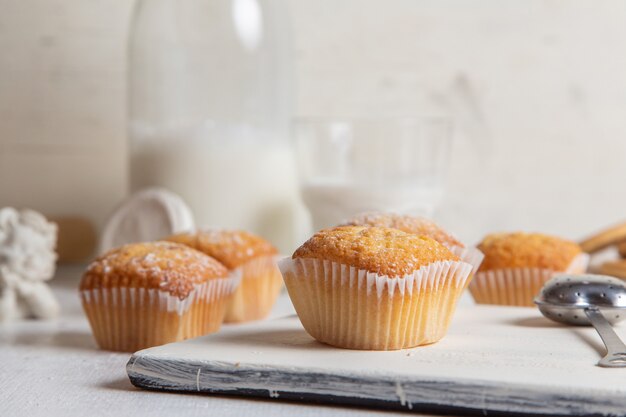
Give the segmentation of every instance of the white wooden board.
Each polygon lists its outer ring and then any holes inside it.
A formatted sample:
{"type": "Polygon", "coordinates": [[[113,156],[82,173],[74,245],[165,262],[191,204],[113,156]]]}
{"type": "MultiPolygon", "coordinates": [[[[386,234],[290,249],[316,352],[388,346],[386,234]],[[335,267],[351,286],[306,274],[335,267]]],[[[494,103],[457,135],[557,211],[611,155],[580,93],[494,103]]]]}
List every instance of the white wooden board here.
{"type": "MultiPolygon", "coordinates": [[[[296,317],[227,327],[218,333],[183,342],[143,350],[134,354],[126,367],[132,384],[145,389],[230,394],[292,400],[405,409],[417,412],[433,412],[500,415],[609,415],[626,416],[626,368],[598,368],[596,363],[605,350],[592,328],[566,327],[546,321],[534,308],[467,306],[459,309],[447,336],[439,343],[407,350],[382,352],[344,350],[318,343],[307,334],[296,317]]],[[[626,327],[618,328],[617,332],[626,337],[626,327]]]]}

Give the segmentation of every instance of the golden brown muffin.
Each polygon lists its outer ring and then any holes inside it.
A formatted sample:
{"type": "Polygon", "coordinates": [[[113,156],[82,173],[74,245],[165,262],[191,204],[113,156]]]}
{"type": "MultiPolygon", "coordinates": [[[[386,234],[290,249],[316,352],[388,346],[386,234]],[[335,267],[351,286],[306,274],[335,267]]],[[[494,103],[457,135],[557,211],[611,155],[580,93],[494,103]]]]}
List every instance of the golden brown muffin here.
{"type": "Polygon", "coordinates": [[[450,252],[447,248],[429,237],[410,234],[397,229],[381,227],[341,226],[336,228],[326,229],[318,232],[293,253],[293,259],[304,258],[328,260],[390,277],[397,277],[412,273],[421,267],[439,261],[459,261],[458,257],[450,252]]]}
{"type": "Polygon", "coordinates": [[[514,233],[503,233],[491,234],[485,237],[477,247],[486,255],[478,271],[513,268],[533,268],[548,269],[558,271],[564,271],[576,256],[582,253],[580,246],[574,242],[559,238],[538,233],[529,233],[518,232],[514,233]]]}
{"type": "Polygon", "coordinates": [[[463,262],[447,248],[431,238],[407,233],[397,229],[378,227],[343,226],[320,231],[296,250],[292,257],[281,261],[280,266],[291,300],[306,331],[317,340],[337,347],[370,350],[394,350],[436,342],[444,336],[460,295],[470,279],[471,265],[463,262]]]}
{"type": "Polygon", "coordinates": [[[477,303],[490,304],[534,307],[533,300],[544,284],[548,280],[556,273],[560,272],[581,273],[585,271],[588,257],[582,253],[581,248],[575,243],[567,240],[538,233],[527,233],[518,232],[492,234],[485,237],[478,247],[485,255],[484,260],[469,287],[471,294],[477,303]]]}
{"type": "Polygon", "coordinates": [[[384,227],[398,229],[407,233],[427,236],[449,247],[453,246],[464,247],[465,245],[452,235],[431,220],[421,217],[391,213],[386,213],[370,212],[360,214],[341,225],[344,226],[365,226],[384,227]]]}
{"type": "Polygon", "coordinates": [[[472,265],[472,275],[476,272],[482,261],[483,255],[481,251],[474,247],[467,247],[455,237],[432,221],[428,219],[420,217],[390,213],[382,213],[372,212],[358,215],[344,225],[384,227],[394,228],[412,234],[427,236],[439,242],[448,248],[463,261],[472,265]]]}
{"type": "Polygon", "coordinates": [[[112,250],[99,257],[89,265],[80,283],[80,290],[89,290],[99,288],[113,288],[118,287],[156,289],[167,292],[171,295],[181,299],[186,298],[196,285],[211,279],[224,278],[229,275],[228,269],[216,260],[198,251],[181,244],[166,242],[144,243],[130,244],[112,250]]]}
{"type": "Polygon", "coordinates": [[[230,269],[236,268],[244,264],[250,260],[262,256],[271,256],[277,254],[277,250],[273,245],[263,238],[247,232],[238,230],[209,230],[193,233],[183,233],[171,236],[164,240],[181,243],[196,249],[204,253],[213,257],[230,269]]]}
{"type": "Polygon", "coordinates": [[[275,257],[277,250],[272,244],[260,237],[244,231],[216,230],[209,230],[192,233],[182,233],[167,238],[167,240],[182,243],[200,251],[215,258],[232,270],[240,270],[242,275],[241,283],[232,298],[224,318],[225,323],[242,322],[261,319],[267,316],[275,303],[283,284],[282,276],[276,265],[275,257]]]}
{"type": "Polygon", "coordinates": [[[103,349],[119,351],[132,351],[210,333],[218,330],[237,282],[230,274],[227,268],[214,259],[185,245],[170,242],[133,243],[112,250],[101,256],[88,267],[80,283],[80,293],[83,306],[98,345],[103,349]]]}

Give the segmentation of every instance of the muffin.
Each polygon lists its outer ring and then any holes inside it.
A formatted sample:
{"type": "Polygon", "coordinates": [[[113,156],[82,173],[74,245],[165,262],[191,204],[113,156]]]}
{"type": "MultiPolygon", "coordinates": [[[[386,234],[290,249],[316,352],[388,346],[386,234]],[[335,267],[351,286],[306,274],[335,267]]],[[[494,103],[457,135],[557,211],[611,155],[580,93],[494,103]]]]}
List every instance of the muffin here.
{"type": "Polygon", "coordinates": [[[306,331],[318,341],[342,348],[372,350],[393,350],[437,342],[445,335],[459,297],[471,273],[471,265],[463,262],[447,248],[429,237],[409,234],[396,229],[379,227],[343,226],[320,231],[296,250],[292,257],[280,261],[279,265],[292,302],[306,331]]]}
{"type": "Polygon", "coordinates": [[[407,233],[421,235],[429,237],[435,240],[449,249],[463,261],[471,264],[473,268],[472,273],[475,273],[482,261],[483,255],[481,251],[473,247],[467,247],[453,235],[448,232],[431,220],[422,217],[392,213],[374,212],[366,212],[358,215],[341,225],[386,227],[400,230],[407,233]]]}
{"type": "Polygon", "coordinates": [[[365,212],[357,215],[341,225],[367,226],[384,227],[397,229],[409,233],[427,236],[448,247],[466,247],[463,243],[431,220],[422,217],[392,213],[380,212],[365,212]]]}
{"type": "Polygon", "coordinates": [[[167,240],[185,244],[215,258],[232,271],[240,271],[242,279],[239,287],[235,292],[227,309],[224,321],[228,323],[235,323],[262,319],[268,315],[276,301],[283,284],[282,277],[277,267],[276,262],[277,249],[265,239],[250,233],[242,231],[212,230],[193,233],[184,233],[171,236],[167,240]]]}
{"type": "Polygon", "coordinates": [[[522,306],[534,306],[533,299],[539,292],[544,283],[557,273],[565,272],[570,273],[584,273],[588,262],[588,256],[583,253],[579,245],[573,242],[563,239],[538,233],[517,233],[499,233],[486,236],[477,247],[486,255],[469,287],[472,295],[477,303],[522,306]]]}
{"type": "Polygon", "coordinates": [[[222,322],[227,305],[238,281],[227,268],[213,258],[184,245],[168,242],[130,244],[107,252],[89,265],[82,278],[80,285],[80,293],[82,304],[97,342],[102,349],[131,352],[153,346],[207,334],[218,330],[222,322]]]}

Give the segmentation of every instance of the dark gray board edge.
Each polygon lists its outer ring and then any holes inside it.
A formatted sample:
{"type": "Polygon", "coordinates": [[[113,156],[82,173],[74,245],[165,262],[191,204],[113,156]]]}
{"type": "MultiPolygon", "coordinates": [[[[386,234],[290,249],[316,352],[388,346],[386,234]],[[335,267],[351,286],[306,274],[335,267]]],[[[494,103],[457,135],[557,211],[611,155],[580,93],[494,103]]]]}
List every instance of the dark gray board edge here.
{"type": "Polygon", "coordinates": [[[535,387],[521,385],[513,387],[487,383],[473,379],[459,380],[444,380],[409,378],[405,376],[342,373],[312,372],[308,369],[267,367],[216,361],[184,361],[154,356],[134,354],[127,364],[128,377],[134,386],[148,390],[231,395],[281,400],[399,410],[422,413],[504,416],[603,416],[626,417],[626,397],[602,395],[586,392],[564,392],[539,390],[535,387]]]}

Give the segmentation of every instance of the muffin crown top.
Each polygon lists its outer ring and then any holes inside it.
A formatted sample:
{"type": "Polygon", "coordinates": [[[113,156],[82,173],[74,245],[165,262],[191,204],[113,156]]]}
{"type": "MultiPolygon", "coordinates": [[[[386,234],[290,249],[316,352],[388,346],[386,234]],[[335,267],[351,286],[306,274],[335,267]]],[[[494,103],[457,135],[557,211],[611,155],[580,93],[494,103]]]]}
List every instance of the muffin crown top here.
{"type": "Polygon", "coordinates": [[[112,250],[99,257],[89,265],[82,278],[80,285],[80,290],[86,290],[98,288],[113,288],[117,287],[157,289],[167,292],[181,299],[186,298],[196,285],[212,279],[228,277],[229,272],[223,265],[216,260],[198,251],[184,245],[170,242],[151,242],[142,243],[128,244],[112,250]]]}
{"type": "Polygon", "coordinates": [[[575,257],[582,252],[580,246],[574,242],[560,238],[538,233],[513,232],[515,233],[499,233],[487,235],[477,247],[486,255],[478,271],[512,268],[521,268],[525,267],[547,269],[562,271],[566,270],[575,257]]]}
{"type": "Polygon", "coordinates": [[[236,268],[252,259],[262,256],[276,255],[278,251],[273,245],[266,240],[256,235],[244,231],[236,230],[206,230],[193,233],[183,233],[171,236],[165,239],[166,240],[184,244],[213,257],[230,269],[236,268]]]}
{"type": "Polygon", "coordinates": [[[422,217],[392,213],[376,212],[366,212],[358,215],[341,225],[343,226],[367,226],[384,227],[398,229],[407,233],[421,235],[429,237],[448,247],[458,246],[459,247],[465,247],[465,245],[454,236],[429,219],[422,217]]]}
{"type": "Polygon", "coordinates": [[[411,273],[422,267],[438,261],[460,260],[444,246],[429,237],[406,233],[397,229],[382,227],[340,226],[319,231],[292,254],[294,259],[303,258],[327,260],[351,266],[371,272],[392,277],[400,277],[411,273]]]}

